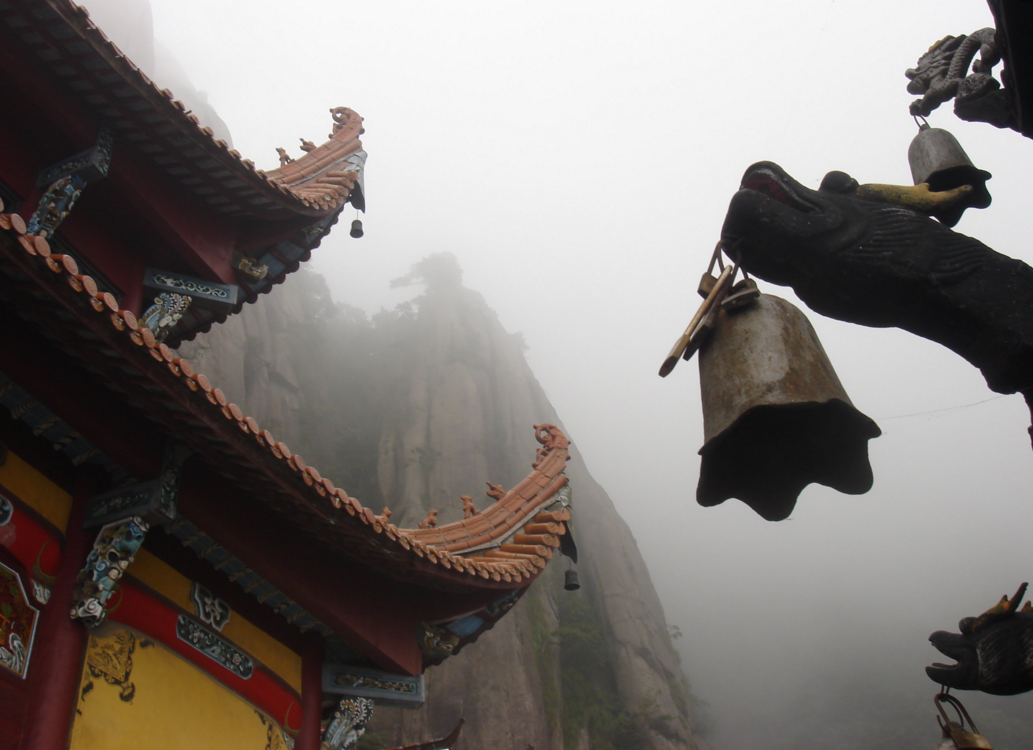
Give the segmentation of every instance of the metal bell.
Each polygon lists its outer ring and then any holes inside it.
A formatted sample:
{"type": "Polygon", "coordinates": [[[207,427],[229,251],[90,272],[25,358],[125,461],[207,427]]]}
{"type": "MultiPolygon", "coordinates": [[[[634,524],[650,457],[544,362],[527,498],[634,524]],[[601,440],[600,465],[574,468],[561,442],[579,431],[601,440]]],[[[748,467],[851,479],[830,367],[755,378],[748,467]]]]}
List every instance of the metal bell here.
{"type": "Polygon", "coordinates": [[[763,294],[752,305],[738,310],[719,312],[715,328],[701,350],[699,364],[705,435],[696,501],[707,508],[738,497],[766,520],[783,520],[791,514],[801,490],[814,481],[848,494],[864,494],[874,483],[868,457],[868,440],[882,434],[876,423],[853,407],[806,316],[797,308],[779,297],[763,294]]]}
{"type": "Polygon", "coordinates": [[[364,233],[362,223],[360,219],[357,218],[352,221],[351,226],[350,233],[350,237],[355,238],[359,238],[363,237],[364,233]]]}
{"type": "Polygon", "coordinates": [[[990,173],[975,167],[955,137],[947,130],[932,127],[923,122],[909,147],[908,156],[914,184],[928,183],[931,191],[939,192],[970,184],[974,189],[966,198],[933,215],[948,227],[956,225],[967,208],[987,208],[992,200],[985,182],[992,177],[990,173]]]}
{"type": "Polygon", "coordinates": [[[569,591],[575,591],[579,589],[580,585],[578,579],[577,571],[573,569],[568,569],[565,573],[565,577],[564,590],[569,591]]]}

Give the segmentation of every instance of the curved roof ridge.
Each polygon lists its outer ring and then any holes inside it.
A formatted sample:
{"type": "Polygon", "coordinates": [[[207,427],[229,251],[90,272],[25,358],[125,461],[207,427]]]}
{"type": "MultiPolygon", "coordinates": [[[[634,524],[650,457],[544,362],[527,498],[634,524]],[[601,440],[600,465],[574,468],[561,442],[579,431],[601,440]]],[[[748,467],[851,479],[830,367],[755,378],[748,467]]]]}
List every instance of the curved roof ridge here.
{"type": "MultiPolygon", "coordinates": [[[[352,198],[355,185],[361,186],[361,171],[365,156],[359,138],[362,118],[348,108],[334,107],[335,126],[327,142],[314,149],[319,155],[308,154],[290,163],[299,165],[294,171],[305,171],[306,184],[293,187],[292,180],[284,179],[282,168],[267,172],[259,169],[206,126],[167,88],[162,88],[127,57],[90,18],[88,10],[71,0],[44,0],[46,8],[22,15],[25,22],[35,27],[34,45],[51,47],[43,57],[51,69],[63,65],[63,76],[82,77],[85,83],[76,90],[88,107],[105,110],[104,119],[114,118],[120,131],[133,133],[132,139],[138,148],[152,143],[161,148],[169,139],[168,127],[173,127],[196,148],[181,147],[172,152],[162,151],[161,167],[194,193],[191,181],[202,180],[228,202],[218,201],[219,211],[265,216],[270,200],[289,213],[325,217],[343,207],[352,198]],[[76,55],[68,51],[69,38],[54,35],[53,19],[59,17],[92,51],[77,50],[76,55]],[[118,88],[109,81],[112,72],[130,87],[111,98],[106,93],[118,88]],[[228,170],[242,184],[234,184],[224,176],[211,176],[222,168],[228,170]],[[91,53],[104,61],[81,64],[91,53]],[[342,165],[342,158],[362,154],[349,165],[342,165]],[[341,165],[340,174],[327,174],[334,165],[341,165]],[[343,129],[337,112],[346,112],[343,129]],[[325,164],[312,165],[332,156],[325,164]]],[[[355,196],[356,207],[363,208],[360,194],[355,196]]],[[[150,157],[154,149],[143,148],[150,157]]]]}

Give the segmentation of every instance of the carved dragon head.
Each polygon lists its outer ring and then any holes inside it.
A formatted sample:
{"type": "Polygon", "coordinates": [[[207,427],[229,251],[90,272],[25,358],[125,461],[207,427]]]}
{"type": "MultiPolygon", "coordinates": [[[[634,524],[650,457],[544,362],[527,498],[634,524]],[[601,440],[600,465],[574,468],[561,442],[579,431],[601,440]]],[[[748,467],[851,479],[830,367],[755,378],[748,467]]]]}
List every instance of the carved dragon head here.
{"type": "Polygon", "coordinates": [[[1033,608],[1028,601],[1021,610],[1017,607],[1028,586],[1024,582],[1013,598],[1003,597],[999,603],[978,617],[966,617],[959,622],[959,634],[939,630],[928,638],[935,648],[945,655],[956,660],[956,664],[951,665],[936,663],[926,668],[927,675],[936,682],[947,687],[963,690],[978,690],[997,695],[1014,695],[1033,689],[1033,608]]]}

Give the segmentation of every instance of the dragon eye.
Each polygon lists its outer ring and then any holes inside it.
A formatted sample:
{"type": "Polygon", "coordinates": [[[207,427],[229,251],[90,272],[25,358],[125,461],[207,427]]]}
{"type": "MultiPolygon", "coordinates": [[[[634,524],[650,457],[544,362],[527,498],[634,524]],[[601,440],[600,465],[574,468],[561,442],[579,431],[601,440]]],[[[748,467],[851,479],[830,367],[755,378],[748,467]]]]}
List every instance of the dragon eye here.
{"type": "Polygon", "coordinates": [[[855,192],[858,186],[858,181],[842,171],[831,171],[825,175],[819,188],[820,192],[842,193],[847,194],[855,192]]]}

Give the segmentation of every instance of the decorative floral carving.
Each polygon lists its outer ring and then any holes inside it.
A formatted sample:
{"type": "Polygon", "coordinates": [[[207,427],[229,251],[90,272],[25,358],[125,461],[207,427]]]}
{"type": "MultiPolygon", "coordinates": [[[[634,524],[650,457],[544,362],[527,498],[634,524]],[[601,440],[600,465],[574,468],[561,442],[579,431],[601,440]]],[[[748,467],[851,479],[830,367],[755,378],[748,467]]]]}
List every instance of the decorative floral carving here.
{"type": "Polygon", "coordinates": [[[252,676],[254,669],[252,660],[243,652],[228,641],[212,632],[184,615],[179,615],[177,622],[177,636],[182,640],[238,676],[246,680],[252,676]]]}
{"type": "Polygon", "coordinates": [[[38,208],[28,222],[27,233],[45,238],[51,236],[56,229],[71,211],[86,185],[86,181],[78,175],[71,175],[62,178],[52,183],[45,194],[41,197],[38,208]]]}
{"type": "Polygon", "coordinates": [[[341,700],[325,730],[320,745],[320,750],[346,750],[356,745],[358,741],[364,733],[367,725],[372,719],[374,708],[374,703],[371,699],[363,698],[350,698],[341,700]]]}
{"type": "Polygon", "coordinates": [[[220,286],[206,284],[194,280],[181,278],[162,273],[156,273],[151,277],[154,283],[182,290],[188,293],[221,299],[225,299],[229,297],[228,291],[220,286]]]}
{"type": "Polygon", "coordinates": [[[201,584],[193,582],[191,593],[191,598],[195,606],[195,613],[202,622],[221,632],[223,628],[230,620],[231,610],[228,604],[217,597],[201,584]]]}
{"type": "Polygon", "coordinates": [[[27,234],[45,237],[50,237],[71,211],[86,185],[104,177],[108,171],[114,139],[110,128],[102,126],[97,142],[92,148],[68,158],[41,173],[37,182],[38,186],[49,185],[39,203],[36,211],[28,222],[27,234]]]}
{"type": "Polygon", "coordinates": [[[347,671],[338,671],[333,678],[333,685],[340,687],[352,687],[406,693],[415,693],[417,689],[415,681],[393,680],[358,674],[347,671]]]}
{"type": "Polygon", "coordinates": [[[191,304],[192,298],[185,295],[164,292],[154,299],[154,304],[146,310],[140,320],[155,336],[158,341],[163,341],[177,325],[191,304]]]}
{"type": "Polygon", "coordinates": [[[70,615],[73,619],[79,619],[89,628],[97,627],[105,618],[104,606],[114,592],[116,584],[133,560],[143,541],[149,526],[142,518],[133,517],[124,521],[107,525],[100,530],[93,549],[87,559],[84,569],[79,573],[73,597],[73,605],[70,615]]]}

